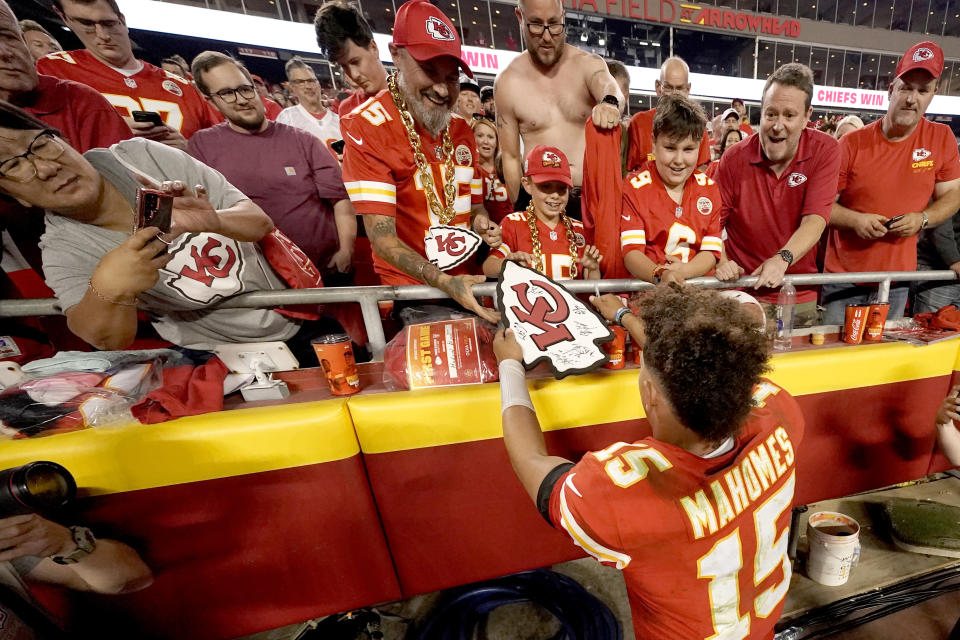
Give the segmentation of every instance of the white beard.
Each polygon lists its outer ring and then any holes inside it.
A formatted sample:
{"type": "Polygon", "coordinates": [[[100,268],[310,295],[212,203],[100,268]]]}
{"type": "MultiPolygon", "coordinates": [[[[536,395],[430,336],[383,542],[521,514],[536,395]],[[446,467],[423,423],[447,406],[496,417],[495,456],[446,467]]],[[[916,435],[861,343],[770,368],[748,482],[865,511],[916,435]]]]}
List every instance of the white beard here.
{"type": "Polygon", "coordinates": [[[421,96],[412,92],[406,84],[404,76],[400,74],[398,80],[398,85],[406,103],[409,111],[415,122],[419,123],[431,136],[436,137],[447,127],[450,121],[452,110],[452,100],[450,105],[431,108],[424,105],[421,96]]]}

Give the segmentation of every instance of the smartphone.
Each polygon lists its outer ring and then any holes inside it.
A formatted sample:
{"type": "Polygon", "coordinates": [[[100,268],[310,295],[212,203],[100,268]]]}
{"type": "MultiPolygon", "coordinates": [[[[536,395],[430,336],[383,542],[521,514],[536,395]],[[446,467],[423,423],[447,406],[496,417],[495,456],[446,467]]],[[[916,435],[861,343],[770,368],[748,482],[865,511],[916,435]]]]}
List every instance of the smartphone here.
{"type": "Polygon", "coordinates": [[[885,227],[889,229],[893,224],[903,218],[905,214],[901,214],[903,215],[896,216],[887,220],[884,224],[885,227]]]}
{"type": "Polygon", "coordinates": [[[163,126],[164,123],[159,113],[152,111],[132,111],[132,116],[135,122],[148,122],[156,126],[163,126]]]}
{"type": "Polygon", "coordinates": [[[330,147],[338,154],[342,155],[344,150],[345,144],[344,140],[338,140],[330,144],[330,147]]]}
{"type": "Polygon", "coordinates": [[[150,226],[158,227],[162,233],[167,233],[171,230],[173,196],[168,193],[153,189],[139,188],[137,194],[137,225],[135,231],[150,226]]]}

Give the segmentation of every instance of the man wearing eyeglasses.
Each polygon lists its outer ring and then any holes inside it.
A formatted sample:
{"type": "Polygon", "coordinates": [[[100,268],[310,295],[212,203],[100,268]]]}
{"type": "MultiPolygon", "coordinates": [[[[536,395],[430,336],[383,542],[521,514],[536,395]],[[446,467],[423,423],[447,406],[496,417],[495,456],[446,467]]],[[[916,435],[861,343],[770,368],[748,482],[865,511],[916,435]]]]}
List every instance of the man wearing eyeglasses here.
{"type": "Polygon", "coordinates": [[[284,109],[277,117],[276,121],[306,131],[323,142],[334,155],[338,155],[331,145],[342,139],[338,115],[325,106],[320,84],[312,68],[297,56],[286,63],[285,70],[290,91],[299,101],[299,104],[284,109]]]}
{"type": "Polygon", "coordinates": [[[574,186],[567,207],[568,214],[579,218],[579,202],[585,144],[584,125],[591,115],[595,125],[602,129],[618,128],[626,100],[602,58],[565,43],[564,9],[560,0],[520,0],[516,13],[526,44],[525,52],[513,60],[495,81],[495,99],[504,175],[510,198],[519,208],[526,205],[528,197],[518,201],[521,194],[522,160],[521,143],[526,150],[541,144],[559,147],[569,159],[574,186]]]}
{"type": "Polygon", "coordinates": [[[219,114],[206,103],[194,87],[185,80],[134,57],[125,20],[114,0],[55,0],[55,10],[67,26],[71,28],[84,45],[84,49],[52,54],[38,61],[37,69],[40,73],[83,83],[96,89],[113,105],[136,135],[182,149],[186,149],[186,140],[196,131],[220,122],[219,114]],[[158,114],[163,124],[134,120],[135,111],[153,112],[158,114]]]}
{"type": "Polygon", "coordinates": [[[205,51],[193,59],[192,72],[199,89],[227,121],[199,132],[189,140],[189,153],[205,164],[216,169],[267,213],[281,231],[293,240],[317,266],[328,270],[325,282],[335,273],[345,273],[350,270],[357,229],[356,215],[347,195],[338,164],[319,140],[302,130],[267,119],[252,78],[246,69],[233,59],[219,52],[205,51]]]}
{"type": "MultiPolygon", "coordinates": [[[[627,171],[635,171],[649,160],[654,159],[653,148],[653,123],[656,113],[656,108],[636,113],[630,120],[628,128],[628,139],[629,149],[627,161],[627,171]]],[[[687,98],[690,92],[689,67],[683,59],[675,56],[669,58],[662,64],[659,77],[655,82],[655,90],[658,98],[665,95],[680,95],[687,98]]],[[[711,159],[709,137],[705,134],[701,139],[697,161],[698,168],[702,171],[711,159]]]]}

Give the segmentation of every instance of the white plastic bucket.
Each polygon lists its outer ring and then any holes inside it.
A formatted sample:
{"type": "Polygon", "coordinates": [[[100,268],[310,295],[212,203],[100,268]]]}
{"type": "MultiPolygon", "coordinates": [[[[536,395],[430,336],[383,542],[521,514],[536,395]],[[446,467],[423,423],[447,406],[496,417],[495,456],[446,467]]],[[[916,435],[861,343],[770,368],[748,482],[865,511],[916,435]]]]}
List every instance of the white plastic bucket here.
{"type": "Polygon", "coordinates": [[[806,565],[808,577],[821,584],[829,586],[838,586],[847,582],[851,569],[859,559],[860,551],[859,533],[860,529],[859,523],[852,518],[841,513],[824,511],[815,513],[809,516],[807,531],[809,546],[809,554],[806,565]]]}

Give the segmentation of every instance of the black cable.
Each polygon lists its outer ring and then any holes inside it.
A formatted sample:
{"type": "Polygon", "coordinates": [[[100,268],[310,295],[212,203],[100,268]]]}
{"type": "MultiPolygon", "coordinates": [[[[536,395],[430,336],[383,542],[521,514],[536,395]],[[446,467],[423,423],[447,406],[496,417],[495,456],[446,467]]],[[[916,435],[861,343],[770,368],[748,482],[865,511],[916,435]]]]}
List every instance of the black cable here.
{"type": "Polygon", "coordinates": [[[560,622],[560,631],[550,640],[622,640],[622,630],[618,621],[608,607],[571,578],[559,573],[541,569],[512,575],[452,591],[435,609],[420,628],[412,629],[407,635],[408,640],[471,640],[478,629],[482,631],[491,612],[501,606],[520,603],[531,603],[545,609],[560,622]]]}

